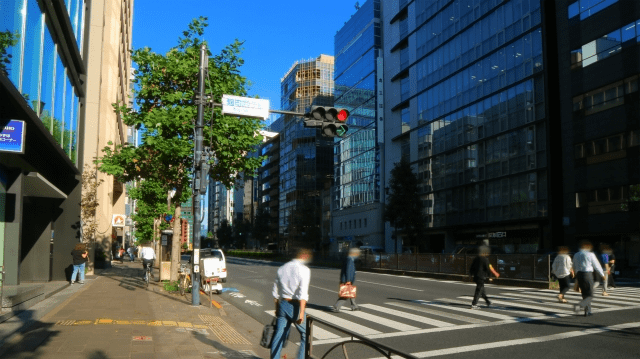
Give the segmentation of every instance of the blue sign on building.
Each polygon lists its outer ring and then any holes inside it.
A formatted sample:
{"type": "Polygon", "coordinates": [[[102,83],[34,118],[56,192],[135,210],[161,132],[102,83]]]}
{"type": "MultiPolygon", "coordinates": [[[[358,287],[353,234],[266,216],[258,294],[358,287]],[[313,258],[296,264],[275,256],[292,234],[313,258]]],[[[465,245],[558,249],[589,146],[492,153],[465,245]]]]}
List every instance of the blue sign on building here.
{"type": "Polygon", "coordinates": [[[10,120],[7,125],[0,129],[0,151],[5,152],[20,153],[24,153],[24,143],[26,128],[24,121],[16,120],[10,120]]]}

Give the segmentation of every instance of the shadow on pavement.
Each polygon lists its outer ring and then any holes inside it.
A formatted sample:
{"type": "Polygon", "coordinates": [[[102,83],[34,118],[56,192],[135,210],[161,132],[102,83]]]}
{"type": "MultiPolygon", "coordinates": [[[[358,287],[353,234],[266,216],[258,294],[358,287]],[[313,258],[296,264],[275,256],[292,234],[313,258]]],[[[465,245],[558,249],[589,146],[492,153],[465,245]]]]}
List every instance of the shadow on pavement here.
{"type": "Polygon", "coordinates": [[[89,354],[87,357],[87,359],[109,359],[109,356],[108,356],[102,351],[99,350],[89,354]]]}
{"type": "Polygon", "coordinates": [[[51,330],[52,324],[30,319],[32,311],[26,310],[17,316],[24,324],[16,331],[9,333],[1,332],[2,338],[0,342],[0,358],[6,359],[15,357],[26,358],[44,358],[44,354],[39,352],[38,348],[44,345],[57,335],[58,331],[51,330]],[[6,338],[16,333],[20,334],[10,338],[9,340],[5,342],[6,338]]]}
{"type": "Polygon", "coordinates": [[[204,344],[210,346],[217,351],[226,358],[233,359],[261,359],[260,357],[246,353],[243,353],[227,347],[223,344],[209,338],[201,334],[193,333],[192,335],[198,340],[204,344]]]}

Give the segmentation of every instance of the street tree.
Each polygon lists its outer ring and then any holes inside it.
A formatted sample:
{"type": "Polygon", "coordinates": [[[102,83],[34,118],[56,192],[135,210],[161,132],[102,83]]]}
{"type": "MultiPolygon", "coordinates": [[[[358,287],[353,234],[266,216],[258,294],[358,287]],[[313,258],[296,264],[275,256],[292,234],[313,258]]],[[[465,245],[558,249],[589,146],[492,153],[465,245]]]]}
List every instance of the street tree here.
{"type": "MultiPolygon", "coordinates": [[[[180,233],[181,203],[186,202],[192,194],[191,182],[193,178],[194,125],[197,112],[196,95],[201,39],[208,24],[204,16],[192,21],[179,39],[178,44],[163,55],[153,52],[149,47],[133,50],[131,57],[138,67],[134,72],[134,87],[135,107],[123,102],[114,104],[114,109],[122,118],[125,124],[139,129],[144,128],[141,145],[137,147],[126,143],[115,145],[111,143],[103,149],[104,156],[97,159],[100,171],[113,175],[122,184],[133,180],[150,180],[162,185],[162,194],[174,189],[174,233],[180,233]]],[[[221,109],[207,111],[205,118],[204,137],[203,145],[211,149],[213,155],[209,177],[229,187],[235,184],[239,173],[254,173],[263,158],[245,157],[263,140],[258,131],[261,126],[260,120],[221,115],[221,109]]],[[[246,96],[247,79],[239,73],[244,60],[240,57],[243,43],[237,40],[212,57],[209,51],[209,68],[206,78],[206,96],[216,102],[220,102],[223,94],[246,96]]],[[[180,241],[173,241],[171,260],[171,280],[177,280],[180,252],[180,241]]]]}
{"type": "Polygon", "coordinates": [[[404,158],[391,169],[391,176],[389,184],[390,191],[385,208],[384,220],[391,223],[396,231],[395,235],[397,240],[398,232],[402,233],[405,245],[416,246],[420,244],[420,240],[424,238],[425,226],[425,218],[418,188],[418,179],[413,171],[409,162],[404,158]]]}

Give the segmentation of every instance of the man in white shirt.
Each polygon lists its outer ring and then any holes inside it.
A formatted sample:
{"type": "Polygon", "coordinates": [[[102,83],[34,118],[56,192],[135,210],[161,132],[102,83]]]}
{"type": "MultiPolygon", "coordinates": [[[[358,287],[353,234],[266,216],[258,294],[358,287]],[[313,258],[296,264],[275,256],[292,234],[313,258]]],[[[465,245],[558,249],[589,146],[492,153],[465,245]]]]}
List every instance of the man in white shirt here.
{"type": "Polygon", "coordinates": [[[302,249],[298,251],[296,258],[280,267],[277,272],[277,277],[273,287],[272,293],[275,301],[276,311],[276,326],[271,345],[271,359],[279,359],[281,350],[284,344],[287,339],[291,324],[295,324],[301,336],[301,340],[297,359],[303,359],[305,354],[306,341],[305,312],[306,304],[309,298],[308,291],[310,280],[310,270],[307,266],[313,256],[310,251],[306,249],[302,249]]]}
{"type": "MultiPolygon", "coordinates": [[[[150,243],[145,243],[142,248],[139,255],[142,259],[143,273],[143,279],[144,277],[144,270],[146,270],[147,263],[150,263],[151,268],[153,268],[154,262],[156,258],[156,256],[155,252],[150,243]]],[[[151,271],[152,276],[153,278],[153,271],[151,271]]]]}
{"type": "Polygon", "coordinates": [[[581,250],[573,256],[573,268],[576,273],[576,277],[582,294],[583,301],[576,305],[574,305],[574,310],[577,311],[584,307],[584,315],[587,316],[591,315],[591,302],[593,298],[594,281],[593,274],[594,271],[598,273],[601,278],[604,278],[604,274],[601,266],[595,255],[592,251],[592,246],[590,242],[584,241],[581,245],[581,250]]]}

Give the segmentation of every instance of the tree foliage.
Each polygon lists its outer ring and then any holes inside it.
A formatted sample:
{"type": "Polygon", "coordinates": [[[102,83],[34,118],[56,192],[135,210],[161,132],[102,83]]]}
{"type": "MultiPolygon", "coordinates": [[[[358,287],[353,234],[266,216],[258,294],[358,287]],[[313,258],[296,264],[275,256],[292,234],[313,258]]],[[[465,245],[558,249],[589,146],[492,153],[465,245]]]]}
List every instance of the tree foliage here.
{"type": "MultiPolygon", "coordinates": [[[[154,219],[160,217],[167,212],[166,195],[163,184],[151,179],[139,181],[136,186],[132,186],[128,189],[130,198],[137,201],[136,210],[131,219],[136,223],[135,232],[134,234],[138,243],[144,243],[152,241],[154,237],[154,219]]],[[[160,230],[169,228],[169,224],[161,220],[160,230]]],[[[172,212],[175,210],[172,207],[172,212]]]]}
{"type": "Polygon", "coordinates": [[[98,199],[97,190],[100,184],[105,181],[97,179],[97,174],[95,166],[91,166],[87,164],[84,168],[82,175],[82,189],[81,204],[82,238],[82,243],[89,243],[95,241],[95,236],[98,226],[96,215],[97,209],[100,205],[98,199]]]}
{"type": "Polygon", "coordinates": [[[424,236],[425,224],[425,217],[423,213],[423,205],[420,199],[418,187],[418,181],[417,177],[413,171],[409,162],[404,158],[391,169],[391,176],[389,184],[390,191],[385,208],[384,220],[390,222],[392,226],[402,231],[404,242],[405,245],[414,246],[419,245],[424,236]]]}
{"type": "MultiPolygon", "coordinates": [[[[142,196],[155,202],[147,202],[149,215],[153,215],[155,208],[166,201],[166,195],[169,190],[175,190],[175,222],[179,223],[180,205],[192,195],[191,184],[193,171],[194,125],[197,113],[195,94],[198,78],[200,46],[204,43],[201,39],[208,24],[205,16],[193,20],[178,40],[178,44],[163,55],[154,52],[147,47],[132,51],[132,60],[138,67],[134,72],[135,106],[131,107],[125,102],[114,104],[114,108],[127,126],[144,129],[141,145],[137,147],[127,143],[115,145],[111,143],[103,149],[103,157],[96,160],[100,170],[114,176],[116,180],[125,183],[140,179],[147,182],[159,196],[142,196]]],[[[204,132],[204,146],[210,147],[215,158],[211,160],[210,178],[229,187],[235,183],[239,173],[254,173],[262,159],[244,156],[263,140],[257,131],[261,125],[259,120],[220,115],[222,111],[218,108],[206,111],[204,132]]],[[[237,40],[215,55],[209,54],[209,67],[206,84],[206,94],[216,102],[220,102],[223,94],[246,96],[247,79],[240,75],[242,43],[237,40]]],[[[178,254],[172,253],[172,279],[177,271],[178,254]]],[[[139,202],[137,215],[141,218],[145,207],[139,202]]],[[[174,223],[174,232],[180,227],[174,223]]]]}
{"type": "Polygon", "coordinates": [[[8,31],[0,31],[0,73],[7,73],[7,67],[11,62],[12,55],[6,51],[7,49],[17,44],[19,39],[19,34],[8,31]]]}

